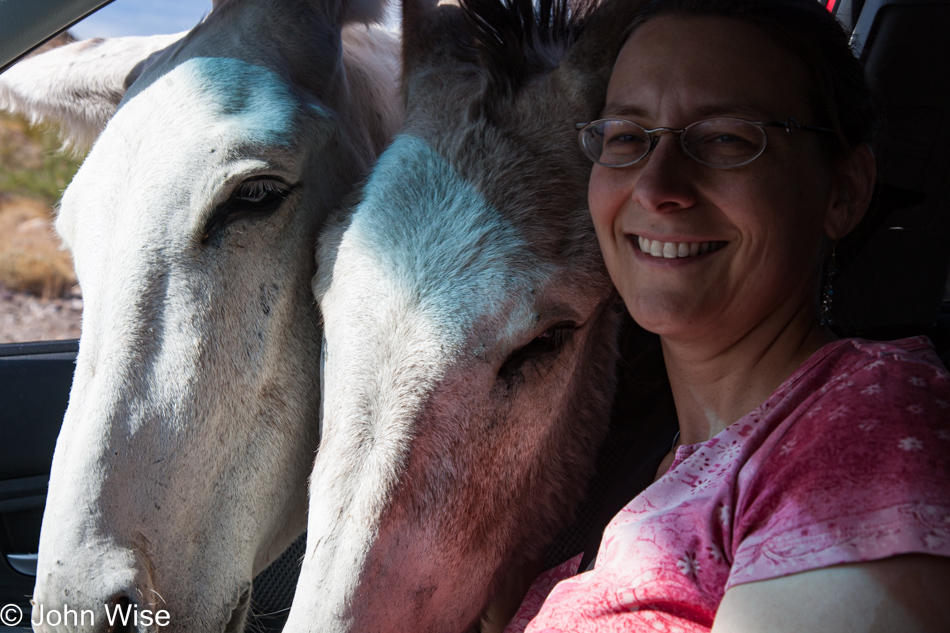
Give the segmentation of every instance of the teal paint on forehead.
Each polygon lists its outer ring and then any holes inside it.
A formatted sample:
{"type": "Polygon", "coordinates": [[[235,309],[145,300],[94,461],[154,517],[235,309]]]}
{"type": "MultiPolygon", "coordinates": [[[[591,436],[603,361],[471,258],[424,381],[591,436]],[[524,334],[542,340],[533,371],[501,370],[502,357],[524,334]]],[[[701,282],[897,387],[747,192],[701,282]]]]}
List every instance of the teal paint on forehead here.
{"type": "MultiPolygon", "coordinates": [[[[239,131],[243,141],[250,143],[277,144],[285,145],[291,143],[295,119],[300,109],[300,103],[288,84],[273,70],[237,59],[224,57],[194,57],[182,62],[140,88],[136,84],[123,101],[127,101],[140,93],[148,94],[150,85],[166,79],[187,95],[185,102],[170,107],[189,108],[189,99],[207,111],[214,118],[209,123],[226,125],[239,131]]],[[[317,112],[322,115],[327,114],[317,105],[317,112]]]]}
{"type": "Polygon", "coordinates": [[[192,73],[195,81],[199,87],[207,90],[210,98],[214,100],[220,108],[220,113],[247,133],[246,141],[250,142],[274,144],[289,144],[294,121],[298,110],[298,102],[287,84],[272,70],[232,58],[210,58],[202,57],[189,60],[182,65],[184,71],[192,73]]]}
{"type": "MultiPolygon", "coordinates": [[[[498,216],[475,186],[468,182],[423,139],[407,135],[398,135],[379,158],[363,191],[363,196],[352,223],[370,238],[379,236],[395,247],[405,246],[414,249],[438,249],[445,240],[458,241],[469,233],[468,226],[478,217],[480,223],[493,220],[498,216]]],[[[396,254],[397,249],[390,248],[380,251],[379,255],[396,254]]]]}
{"type": "Polygon", "coordinates": [[[527,248],[523,239],[498,209],[492,206],[473,183],[468,182],[423,139],[399,134],[380,157],[363,191],[363,197],[354,214],[348,234],[378,261],[378,265],[401,286],[433,307],[437,304],[452,312],[481,313],[512,284],[512,276],[527,248]]]}

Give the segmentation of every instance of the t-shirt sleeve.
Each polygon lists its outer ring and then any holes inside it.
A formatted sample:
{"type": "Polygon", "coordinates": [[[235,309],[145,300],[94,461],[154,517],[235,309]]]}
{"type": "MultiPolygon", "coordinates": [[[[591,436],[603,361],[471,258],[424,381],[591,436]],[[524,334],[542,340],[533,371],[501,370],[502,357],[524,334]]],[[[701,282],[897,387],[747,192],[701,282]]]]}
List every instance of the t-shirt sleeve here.
{"type": "Polygon", "coordinates": [[[777,430],[740,476],[740,490],[733,527],[733,564],[726,587],[840,564],[870,561],[910,552],[950,556],[950,380],[945,369],[907,355],[881,356],[841,373],[807,400],[789,423],[777,430]]]}

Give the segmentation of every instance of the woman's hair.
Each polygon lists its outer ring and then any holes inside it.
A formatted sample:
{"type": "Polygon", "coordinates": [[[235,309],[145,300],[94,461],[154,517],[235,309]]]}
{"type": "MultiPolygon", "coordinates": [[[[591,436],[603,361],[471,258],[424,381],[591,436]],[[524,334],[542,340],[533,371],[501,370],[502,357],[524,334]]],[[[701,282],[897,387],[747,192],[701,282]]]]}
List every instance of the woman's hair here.
{"type": "Polygon", "coordinates": [[[810,83],[809,89],[817,120],[801,122],[813,125],[825,126],[834,129],[839,140],[830,150],[837,155],[847,153],[861,143],[870,142],[877,125],[877,113],[863,68],[850,49],[847,35],[835,18],[817,0],[649,0],[628,28],[628,37],[640,26],[653,18],[663,15],[717,17],[736,19],[757,27],[771,39],[791,52],[804,64],[810,83]]]}

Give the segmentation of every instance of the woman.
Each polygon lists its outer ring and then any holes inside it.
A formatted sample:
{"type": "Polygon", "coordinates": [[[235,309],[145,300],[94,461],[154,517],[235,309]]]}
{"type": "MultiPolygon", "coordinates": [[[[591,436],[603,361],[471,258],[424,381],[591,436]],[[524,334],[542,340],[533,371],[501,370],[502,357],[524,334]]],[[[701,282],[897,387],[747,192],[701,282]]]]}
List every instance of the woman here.
{"type": "Polygon", "coordinates": [[[608,270],[635,321],[660,336],[681,430],[652,485],[623,509],[607,527],[594,569],[558,584],[527,631],[950,631],[950,381],[926,337],[884,344],[835,338],[820,322],[816,305],[823,252],[853,229],[867,210],[876,173],[867,141],[873,121],[867,87],[840,28],[815,0],[659,0],[648,4],[616,60],[602,120],[581,131],[583,148],[595,161],[588,190],[591,212],[608,270]]]}

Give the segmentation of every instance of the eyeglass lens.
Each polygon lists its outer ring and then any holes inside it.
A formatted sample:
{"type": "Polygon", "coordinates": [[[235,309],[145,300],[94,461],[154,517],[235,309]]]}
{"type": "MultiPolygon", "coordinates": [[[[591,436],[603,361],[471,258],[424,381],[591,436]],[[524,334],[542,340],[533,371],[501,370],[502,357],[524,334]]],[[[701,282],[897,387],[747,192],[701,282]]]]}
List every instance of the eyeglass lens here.
{"type": "MultiPolygon", "coordinates": [[[[681,134],[680,142],[685,152],[700,163],[714,167],[735,167],[751,162],[764,151],[767,139],[763,129],[751,122],[732,118],[720,118],[697,122],[687,127],[681,134]]],[[[607,166],[624,166],[632,164],[644,158],[652,148],[651,136],[655,137],[663,131],[649,133],[636,123],[620,119],[607,119],[593,122],[581,131],[581,145],[587,155],[594,161],[607,166]]]]}

